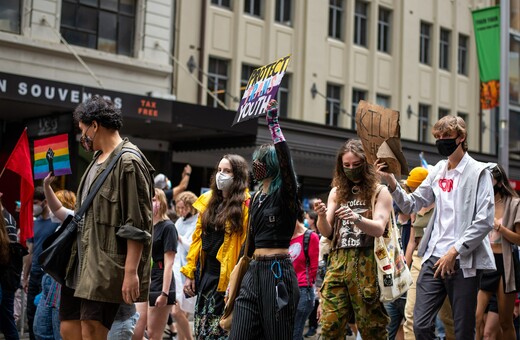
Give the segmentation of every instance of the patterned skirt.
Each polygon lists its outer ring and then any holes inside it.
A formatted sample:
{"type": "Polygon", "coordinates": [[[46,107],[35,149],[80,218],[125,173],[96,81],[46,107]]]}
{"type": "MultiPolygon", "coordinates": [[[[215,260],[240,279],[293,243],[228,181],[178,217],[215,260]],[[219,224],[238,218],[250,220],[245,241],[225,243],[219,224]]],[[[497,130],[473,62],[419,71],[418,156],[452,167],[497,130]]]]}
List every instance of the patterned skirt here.
{"type": "Polygon", "coordinates": [[[211,256],[206,256],[205,266],[200,283],[200,287],[197,287],[198,293],[194,316],[195,339],[223,340],[228,339],[228,333],[220,327],[219,323],[220,319],[223,314],[225,305],[224,300],[225,293],[217,291],[220,269],[220,262],[215,259],[211,259],[211,256]]]}

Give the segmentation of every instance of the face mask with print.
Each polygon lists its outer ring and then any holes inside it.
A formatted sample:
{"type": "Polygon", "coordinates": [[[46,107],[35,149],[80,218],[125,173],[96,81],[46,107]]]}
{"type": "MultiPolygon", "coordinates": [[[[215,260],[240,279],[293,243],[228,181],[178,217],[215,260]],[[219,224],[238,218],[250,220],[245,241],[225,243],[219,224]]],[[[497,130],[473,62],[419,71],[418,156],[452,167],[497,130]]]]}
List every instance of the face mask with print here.
{"type": "Polygon", "coordinates": [[[93,152],[93,138],[95,137],[95,133],[94,136],[92,138],[87,135],[88,130],[89,130],[92,125],[90,125],[85,132],[86,133],[82,135],[80,139],[80,143],[83,148],[86,152],[93,152]]]}
{"type": "Polygon", "coordinates": [[[168,190],[172,188],[172,185],[170,180],[168,178],[166,185],[166,189],[168,190]]]}
{"type": "Polygon", "coordinates": [[[361,180],[363,175],[364,167],[363,165],[360,165],[354,168],[343,167],[343,170],[346,176],[349,180],[353,182],[357,182],[361,180]]]}
{"type": "Polygon", "coordinates": [[[223,190],[224,191],[228,189],[232,183],[233,181],[233,177],[230,176],[221,172],[218,172],[216,175],[216,185],[219,190],[223,190]]]}
{"type": "Polygon", "coordinates": [[[304,219],[303,223],[306,228],[309,228],[310,226],[308,219],[304,219]]]}
{"type": "Polygon", "coordinates": [[[456,142],[456,138],[451,138],[453,139],[437,139],[436,144],[439,154],[446,157],[450,156],[457,148],[460,144],[461,143],[457,144],[456,142]]]}
{"type": "Polygon", "coordinates": [[[153,201],[153,215],[157,215],[160,209],[160,203],[157,201],[153,201]]]}
{"type": "Polygon", "coordinates": [[[42,205],[38,204],[33,204],[33,216],[36,217],[40,216],[42,214],[43,210],[43,209],[42,205]]]}
{"type": "Polygon", "coordinates": [[[260,181],[266,178],[267,176],[267,168],[266,164],[258,160],[254,160],[252,164],[252,170],[253,176],[256,181],[260,181]]]}

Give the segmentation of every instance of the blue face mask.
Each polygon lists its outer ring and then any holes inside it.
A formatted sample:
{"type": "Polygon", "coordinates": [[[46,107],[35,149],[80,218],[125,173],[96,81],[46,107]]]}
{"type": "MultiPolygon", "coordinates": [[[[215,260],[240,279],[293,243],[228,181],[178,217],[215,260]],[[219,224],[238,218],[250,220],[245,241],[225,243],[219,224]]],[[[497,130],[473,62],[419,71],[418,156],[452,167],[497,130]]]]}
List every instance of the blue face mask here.
{"type": "Polygon", "coordinates": [[[303,223],[306,228],[309,228],[310,226],[308,219],[304,219],[303,223]]]}

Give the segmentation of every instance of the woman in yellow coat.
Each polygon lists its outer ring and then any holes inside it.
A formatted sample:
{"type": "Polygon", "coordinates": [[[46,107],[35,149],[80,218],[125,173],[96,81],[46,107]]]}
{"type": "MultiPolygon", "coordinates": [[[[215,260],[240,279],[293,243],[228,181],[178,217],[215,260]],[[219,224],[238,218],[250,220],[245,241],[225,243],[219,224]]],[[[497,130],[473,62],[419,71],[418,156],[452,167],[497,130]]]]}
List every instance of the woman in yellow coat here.
{"type": "Polygon", "coordinates": [[[199,197],[192,206],[199,211],[199,216],[187,259],[187,264],[180,270],[187,278],[184,288],[186,296],[197,296],[194,320],[195,338],[214,339],[227,339],[227,333],[218,325],[224,310],[224,297],[229,281],[230,274],[238,260],[241,248],[247,234],[248,216],[250,197],[248,189],[248,165],[244,158],[238,155],[228,154],[223,157],[218,164],[210,186],[211,190],[199,197]]]}

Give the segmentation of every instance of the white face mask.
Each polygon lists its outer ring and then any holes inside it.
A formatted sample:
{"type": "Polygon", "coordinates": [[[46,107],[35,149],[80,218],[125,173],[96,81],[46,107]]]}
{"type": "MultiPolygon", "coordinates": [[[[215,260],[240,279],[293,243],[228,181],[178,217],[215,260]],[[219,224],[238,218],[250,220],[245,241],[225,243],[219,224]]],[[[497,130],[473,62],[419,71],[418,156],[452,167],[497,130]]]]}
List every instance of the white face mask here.
{"type": "Polygon", "coordinates": [[[41,205],[37,204],[33,204],[33,216],[36,217],[40,216],[41,215],[43,211],[43,207],[41,205]]]}
{"type": "Polygon", "coordinates": [[[216,185],[219,190],[223,190],[224,191],[228,189],[232,183],[233,181],[233,177],[230,176],[221,172],[218,172],[216,175],[216,185]]]}

